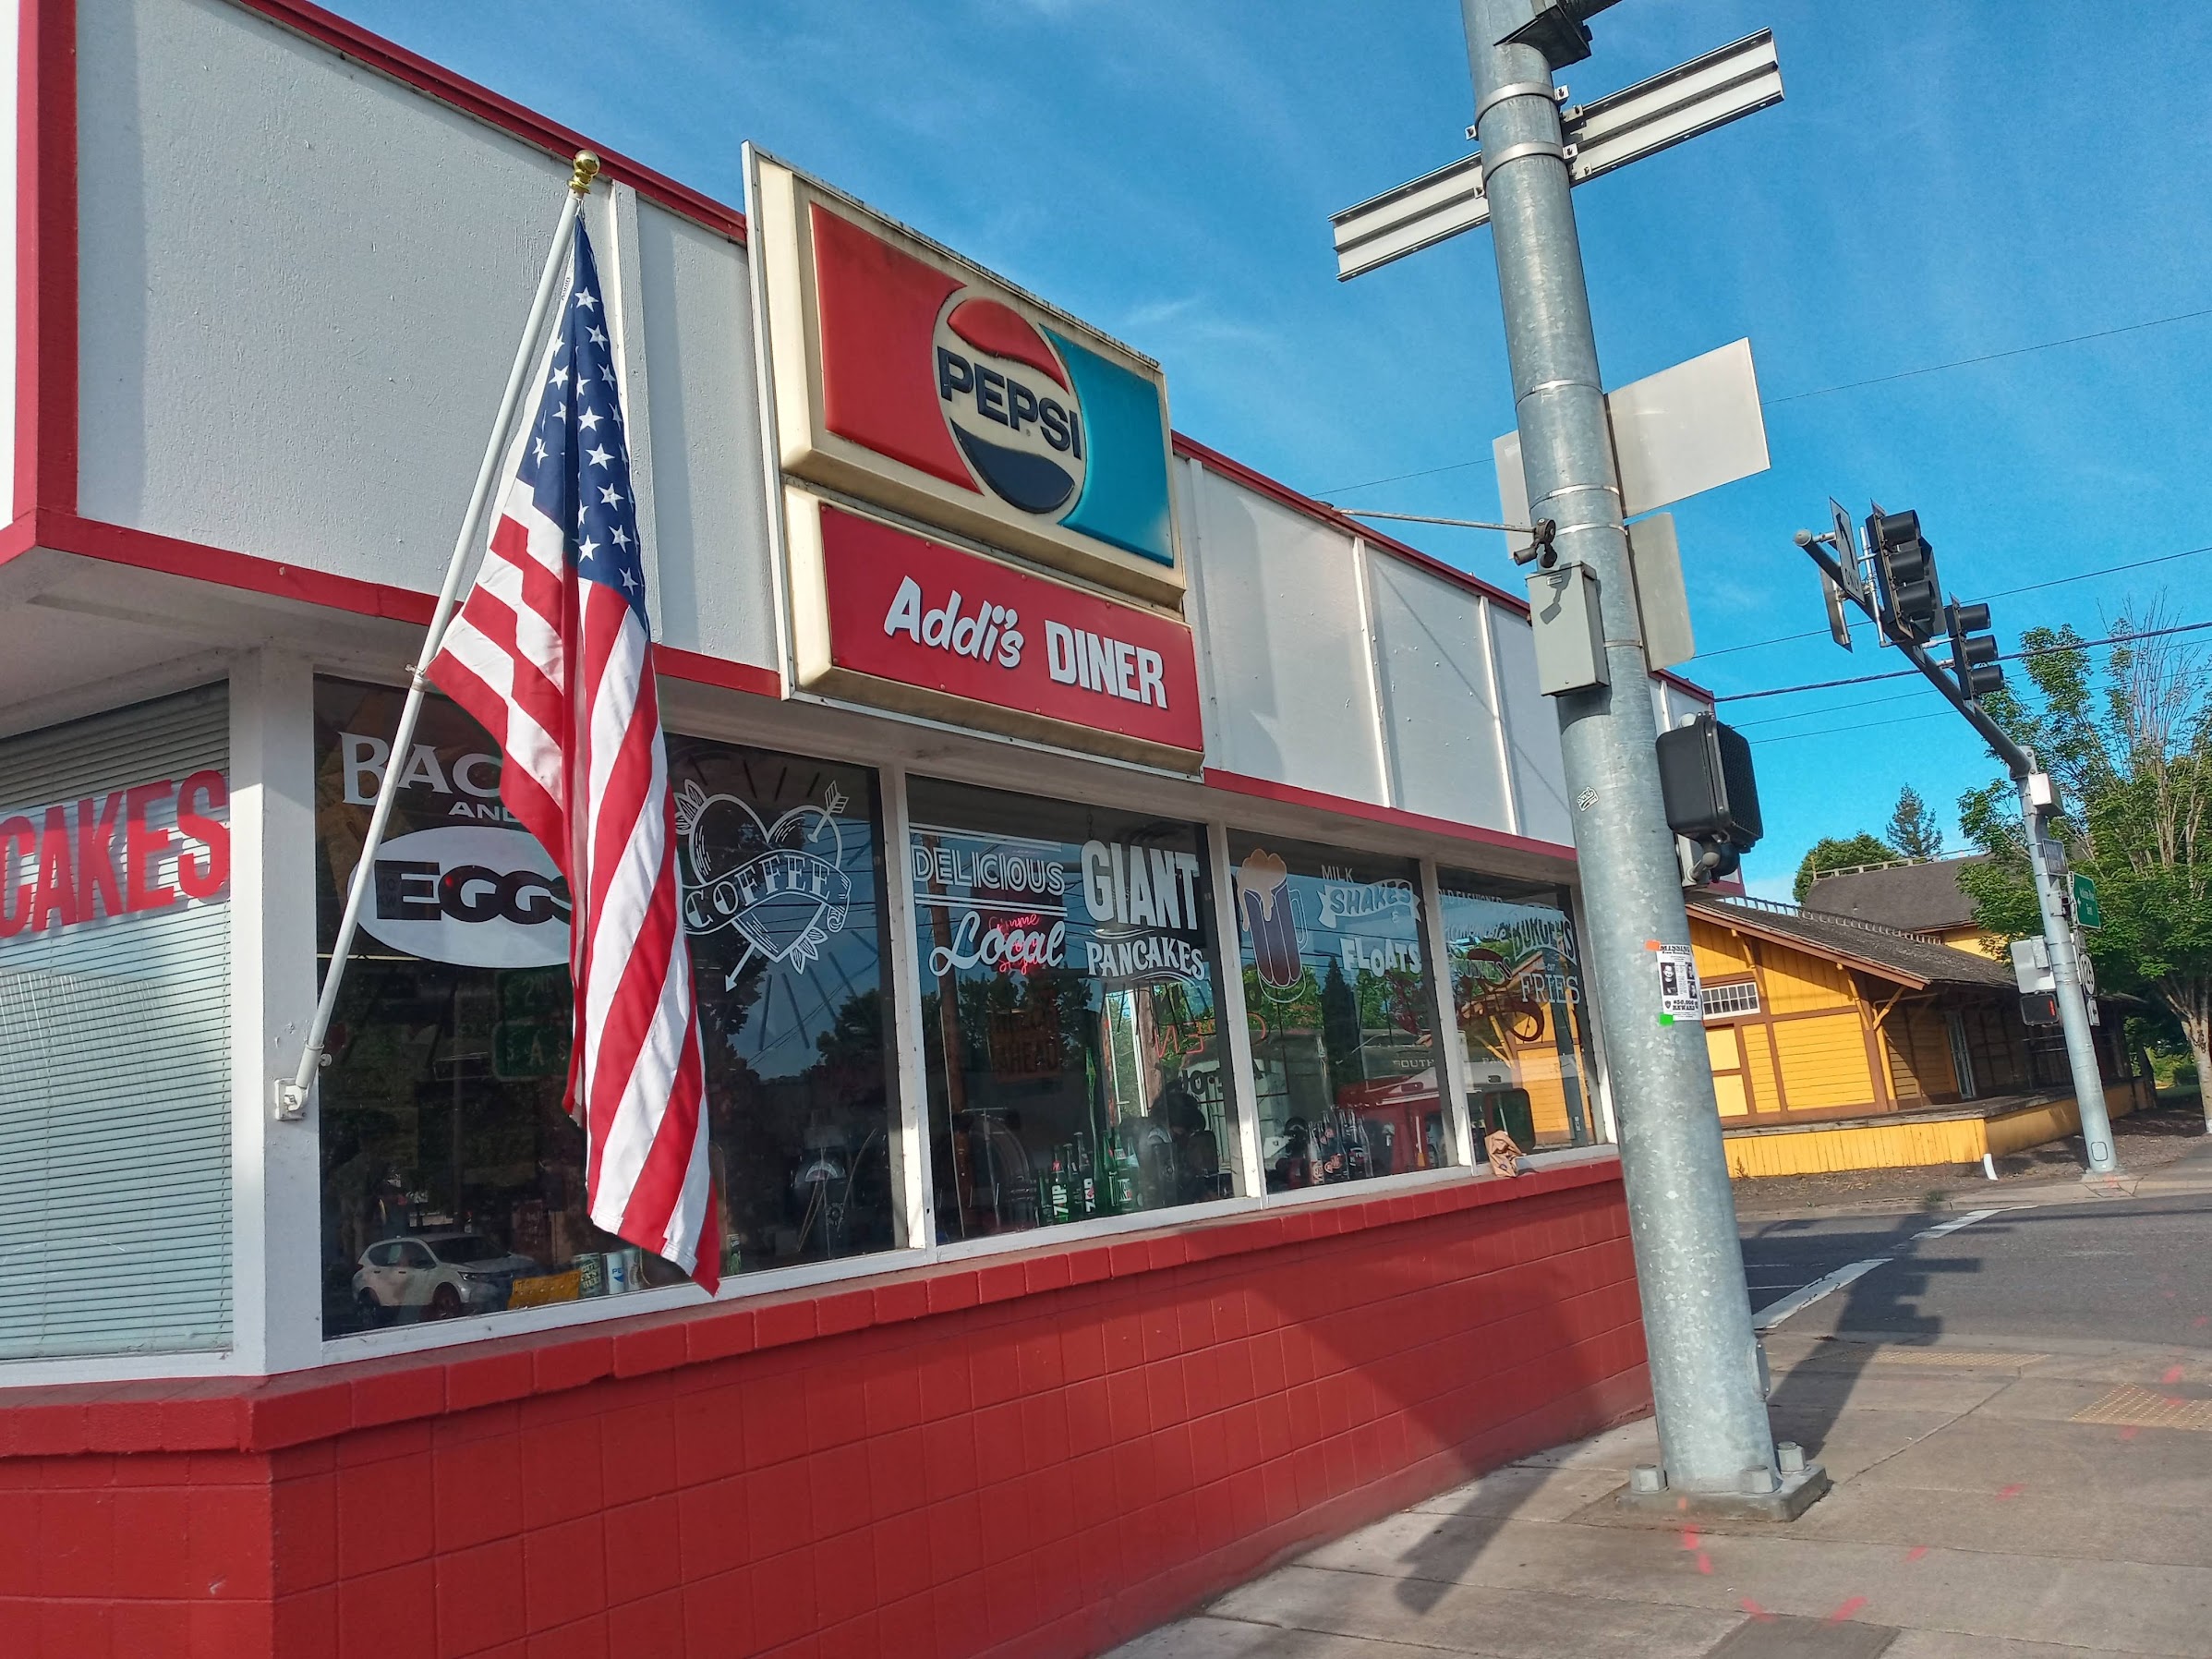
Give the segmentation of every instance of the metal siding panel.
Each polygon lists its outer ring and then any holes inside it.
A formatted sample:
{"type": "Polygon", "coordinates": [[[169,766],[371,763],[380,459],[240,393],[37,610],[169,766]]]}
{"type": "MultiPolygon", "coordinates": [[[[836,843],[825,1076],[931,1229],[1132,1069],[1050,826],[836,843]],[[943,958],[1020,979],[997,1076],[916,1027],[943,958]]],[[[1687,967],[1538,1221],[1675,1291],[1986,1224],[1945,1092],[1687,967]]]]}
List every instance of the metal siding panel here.
{"type": "Polygon", "coordinates": [[[1217,765],[1233,771],[1379,805],[1384,803],[1377,724],[1371,692],[1351,539],[1208,470],[1198,486],[1203,560],[1198,569],[1219,717],[1217,765]]]}
{"type": "Polygon", "coordinates": [[[1513,828],[1500,761],[1498,722],[1481,633],[1482,610],[1478,597],[1384,552],[1371,550],[1368,564],[1371,614],[1387,719],[1384,732],[1403,806],[1427,815],[1509,832],[1513,828]]]}
{"type": "Polygon", "coordinates": [[[1551,701],[1539,688],[1533,636],[1527,618],[1492,605],[1489,610],[1520,814],[1522,835],[1561,843],[1572,843],[1572,831],[1556,714],[1551,701]]]}
{"type": "MultiPolygon", "coordinates": [[[[0,940],[0,1359],[227,1347],[231,1329],[231,1275],[228,906],[219,900],[179,904],[0,940]]],[[[213,687],[0,743],[0,816],[18,808],[77,800],[136,783],[226,766],[228,719],[225,689],[213,687]]]]}
{"type": "Polygon", "coordinates": [[[775,603],[746,258],[742,248],[671,212],[642,201],[638,205],[639,250],[653,448],[653,478],[661,589],[652,608],[659,636],[669,645],[771,669],[777,666],[775,603]]]}

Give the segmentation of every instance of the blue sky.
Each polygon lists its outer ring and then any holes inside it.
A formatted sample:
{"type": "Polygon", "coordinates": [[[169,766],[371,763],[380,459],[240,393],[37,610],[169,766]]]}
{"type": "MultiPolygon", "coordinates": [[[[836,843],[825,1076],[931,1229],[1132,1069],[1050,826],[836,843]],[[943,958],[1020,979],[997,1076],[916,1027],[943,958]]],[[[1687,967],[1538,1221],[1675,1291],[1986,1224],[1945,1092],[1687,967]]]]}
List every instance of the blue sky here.
{"type": "MultiPolygon", "coordinates": [[[[1767,401],[1771,471],[1675,507],[1699,646],[1686,673],[1722,694],[1898,667],[1866,640],[1848,657],[1823,637],[1728,651],[1822,625],[1817,583],[1790,533],[1824,523],[1825,497],[1918,508],[1947,586],[1964,598],[2211,543],[2212,316],[1818,396],[1805,393],[2212,307],[2212,133],[2203,117],[2212,7],[2035,0],[1627,0],[1595,19],[1596,55],[1562,75],[1581,101],[1767,25],[1775,29],[1788,96],[1784,104],[1576,192],[1605,379],[1617,385],[1748,334],[1767,401]]],[[[1299,487],[1345,504],[1487,518],[1497,505],[1488,443],[1513,420],[1488,235],[1480,231],[1347,285],[1335,282],[1327,214],[1464,153],[1471,101],[1452,0],[752,0],[744,6],[648,0],[550,27],[540,5],[339,0],[344,14],[710,194],[742,203],[739,143],[751,138],[1127,339],[1166,364],[1179,428],[1299,487]]],[[[1769,838],[1747,863],[1754,891],[1779,892],[1814,837],[1880,829],[1905,782],[1943,813],[1991,764],[1931,689],[1900,684],[1722,706],[1755,741],[1769,838]]],[[[2072,620],[2087,632],[2161,597],[2174,621],[2212,617],[2212,553],[1996,601],[1999,636],[2072,620]]],[[[1518,582],[1495,537],[1438,529],[1407,539],[1509,587],[1518,582]]]]}

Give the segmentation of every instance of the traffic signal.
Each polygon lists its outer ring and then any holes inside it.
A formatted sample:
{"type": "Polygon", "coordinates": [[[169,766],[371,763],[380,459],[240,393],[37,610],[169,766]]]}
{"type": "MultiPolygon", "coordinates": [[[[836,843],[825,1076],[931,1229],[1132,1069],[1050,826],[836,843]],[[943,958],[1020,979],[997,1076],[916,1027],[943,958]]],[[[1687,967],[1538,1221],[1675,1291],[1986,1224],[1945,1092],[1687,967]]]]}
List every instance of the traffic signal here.
{"type": "Polygon", "coordinates": [[[1951,670],[1961,692],[1968,701],[1975,701],[2003,685],[2004,671],[1996,660],[2000,656],[1999,642],[1988,632],[1991,613],[1987,603],[1960,604],[1954,601],[1945,607],[1944,617],[1951,644],[1951,670]]]}
{"type": "Polygon", "coordinates": [[[1656,748],[1668,827],[1698,849],[1691,877],[1700,884],[1735,873],[1742,854],[1751,850],[1764,832],[1748,742],[1708,710],[1689,723],[1660,733],[1656,748]]]}
{"type": "Polygon", "coordinates": [[[1940,600],[1932,548],[1921,534],[1916,512],[1870,515],[1865,526],[1879,577],[1884,627],[1904,632],[1916,642],[1926,640],[1936,632],[1940,619],[1940,600]]]}

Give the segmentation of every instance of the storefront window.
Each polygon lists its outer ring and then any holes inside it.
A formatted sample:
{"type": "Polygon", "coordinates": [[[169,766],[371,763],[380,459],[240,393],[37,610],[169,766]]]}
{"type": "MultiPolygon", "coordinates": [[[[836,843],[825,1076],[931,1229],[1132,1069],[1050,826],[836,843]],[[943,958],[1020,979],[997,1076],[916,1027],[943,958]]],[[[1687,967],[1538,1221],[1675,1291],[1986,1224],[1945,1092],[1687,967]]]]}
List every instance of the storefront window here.
{"type": "Polygon", "coordinates": [[[1231,840],[1248,1020],[1251,1034],[1263,1165],[1269,1191],[1288,1191],[1439,1167],[1451,1157],[1434,1039],[1434,997],[1420,926],[1418,867],[1410,862],[1283,841],[1231,840]]]}
{"type": "Polygon", "coordinates": [[[1186,823],[915,779],[910,783],[911,838],[938,1238],[944,1241],[1213,1200],[1234,1193],[1231,1120],[1216,1021],[1218,963],[1203,831],[1186,823]]]}
{"type": "Polygon", "coordinates": [[[1486,1133],[1503,1129],[1523,1152],[1541,1146],[1586,1144],[1595,1137],[1586,1079],[1585,1003],[1574,928],[1564,892],[1556,888],[1442,871],[1440,878],[1441,908],[1451,975],[1455,1022],[1469,1075],[1470,1118],[1479,1147],[1486,1133]]]}
{"type": "MultiPolygon", "coordinates": [[[[498,802],[499,755],[487,734],[450,702],[430,698],[409,756],[337,1010],[320,1093],[325,1335],[390,1324],[542,1304],[681,1281],[682,1270],[592,1227],[586,1214],[583,1135],[562,1108],[569,1051],[568,894],[549,856],[498,802]]],[[[726,1274],[888,1249],[893,1239],[878,813],[871,771],[672,734],[667,745],[707,1089],[712,1173],[726,1274]]],[[[319,924],[324,969],[400,710],[400,692],[325,679],[316,686],[319,924]]]]}

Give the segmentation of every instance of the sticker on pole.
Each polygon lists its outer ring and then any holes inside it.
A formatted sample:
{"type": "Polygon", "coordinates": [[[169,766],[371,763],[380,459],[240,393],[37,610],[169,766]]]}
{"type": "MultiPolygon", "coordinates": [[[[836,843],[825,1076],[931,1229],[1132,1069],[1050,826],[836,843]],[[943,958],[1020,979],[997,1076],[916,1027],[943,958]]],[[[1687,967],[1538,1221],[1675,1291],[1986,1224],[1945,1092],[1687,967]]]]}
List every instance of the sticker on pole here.
{"type": "Polygon", "coordinates": [[[1692,949],[1686,946],[1668,946],[1652,939],[1645,946],[1653,955],[1661,988],[1661,1011],[1658,1023],[1665,1027],[1681,1020],[1703,1023],[1702,996],[1692,949]]]}

